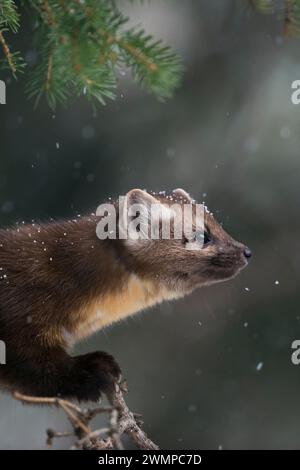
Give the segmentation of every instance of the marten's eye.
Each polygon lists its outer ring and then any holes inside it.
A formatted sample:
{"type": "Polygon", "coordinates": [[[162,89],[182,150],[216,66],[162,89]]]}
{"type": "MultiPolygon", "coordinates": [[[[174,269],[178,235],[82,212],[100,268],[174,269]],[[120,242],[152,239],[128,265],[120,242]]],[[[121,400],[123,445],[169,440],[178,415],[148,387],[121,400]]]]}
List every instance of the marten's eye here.
{"type": "Polygon", "coordinates": [[[206,231],[198,230],[200,231],[196,231],[194,235],[193,240],[203,245],[204,246],[208,244],[211,240],[211,238],[207,231],[205,230],[206,231]]]}
{"type": "Polygon", "coordinates": [[[210,243],[212,239],[211,238],[210,234],[206,231],[200,230],[195,232],[194,232],[193,236],[189,239],[185,239],[185,243],[190,242],[196,242],[203,246],[205,246],[210,243]]]}

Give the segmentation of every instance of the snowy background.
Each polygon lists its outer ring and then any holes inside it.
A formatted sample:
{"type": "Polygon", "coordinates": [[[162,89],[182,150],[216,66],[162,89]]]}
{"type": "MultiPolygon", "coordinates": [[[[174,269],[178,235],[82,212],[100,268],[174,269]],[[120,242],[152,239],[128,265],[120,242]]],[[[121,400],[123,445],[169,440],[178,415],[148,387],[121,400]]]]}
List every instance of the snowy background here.
{"type": "MultiPolygon", "coordinates": [[[[204,199],[230,233],[254,249],[254,257],[248,269],[234,281],[198,291],[188,298],[175,303],[162,305],[97,334],[77,347],[75,353],[102,349],[114,354],[121,364],[130,389],[127,399],[132,409],[143,414],[147,431],[162,448],[299,448],[300,422],[300,368],[291,364],[291,342],[300,338],[300,300],[299,291],[300,269],[300,107],[291,103],[291,82],[300,78],[300,38],[283,42],[280,35],[282,27],[275,17],[263,16],[235,6],[233,1],[154,0],[137,6],[126,5],[134,23],[142,22],[149,31],[164,39],[183,55],[186,67],[183,85],[172,101],[162,104],[132,85],[126,71],[120,75],[119,99],[94,114],[84,99],[73,104],[66,110],[59,108],[54,116],[45,104],[33,112],[33,103],[25,99],[23,78],[7,86],[7,105],[0,107],[0,221],[2,226],[8,226],[18,220],[45,219],[52,217],[66,217],[92,209],[109,196],[115,196],[135,187],[157,190],[183,187],[200,201],[204,199]]],[[[66,420],[58,410],[24,407],[7,396],[0,395],[0,448],[45,448],[45,428],[64,430],[68,427],[66,420]]],[[[18,40],[28,59],[34,60],[35,53],[30,47],[31,34],[24,29],[18,40]]],[[[55,447],[68,447],[69,441],[59,441],[55,447]]]]}

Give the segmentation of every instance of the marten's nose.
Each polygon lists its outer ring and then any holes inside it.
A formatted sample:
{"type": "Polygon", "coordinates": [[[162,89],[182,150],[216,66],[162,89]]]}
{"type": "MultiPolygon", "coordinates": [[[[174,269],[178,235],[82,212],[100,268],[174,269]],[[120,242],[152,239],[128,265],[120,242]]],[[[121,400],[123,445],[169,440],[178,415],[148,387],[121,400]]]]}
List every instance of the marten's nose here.
{"type": "Polygon", "coordinates": [[[250,259],[252,257],[252,253],[250,249],[247,247],[244,249],[244,256],[248,259],[250,259]]]}

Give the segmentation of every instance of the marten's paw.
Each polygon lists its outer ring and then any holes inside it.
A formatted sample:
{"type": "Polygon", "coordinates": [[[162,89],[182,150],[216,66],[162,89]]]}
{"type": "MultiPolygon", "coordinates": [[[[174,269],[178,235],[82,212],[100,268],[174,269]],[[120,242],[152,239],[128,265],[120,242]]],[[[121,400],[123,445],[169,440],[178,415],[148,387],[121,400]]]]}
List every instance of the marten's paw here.
{"type": "Polygon", "coordinates": [[[97,351],[97,352],[90,353],[82,356],[76,357],[76,368],[79,382],[76,387],[76,395],[79,400],[90,401],[97,401],[101,396],[101,392],[108,394],[113,392],[115,383],[119,381],[121,377],[121,371],[120,367],[114,358],[106,352],[97,351]]]}
{"type": "Polygon", "coordinates": [[[121,370],[119,365],[112,355],[101,351],[97,351],[86,355],[86,357],[90,365],[93,364],[97,367],[102,371],[109,375],[111,375],[114,381],[119,381],[121,376],[121,370]]]}

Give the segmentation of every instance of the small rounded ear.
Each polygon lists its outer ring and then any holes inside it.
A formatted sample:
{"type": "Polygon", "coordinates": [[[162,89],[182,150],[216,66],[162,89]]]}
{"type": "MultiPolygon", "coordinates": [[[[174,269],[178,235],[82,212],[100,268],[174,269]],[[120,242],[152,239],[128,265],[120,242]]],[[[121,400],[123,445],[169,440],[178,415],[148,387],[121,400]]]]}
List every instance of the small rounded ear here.
{"type": "Polygon", "coordinates": [[[136,189],[131,189],[126,195],[127,200],[129,205],[137,204],[141,204],[146,206],[147,207],[151,207],[152,204],[157,204],[158,200],[150,194],[145,191],[146,190],[136,189]]]}
{"type": "Polygon", "coordinates": [[[148,239],[149,233],[149,222],[151,219],[151,209],[153,205],[156,205],[160,202],[155,198],[144,190],[138,189],[132,189],[125,195],[125,204],[122,211],[123,216],[122,220],[125,221],[127,233],[127,243],[131,244],[140,238],[148,239]],[[137,231],[137,227],[139,227],[139,231],[137,231]]]}
{"type": "Polygon", "coordinates": [[[162,231],[170,230],[170,221],[174,214],[172,210],[146,191],[139,189],[133,189],[126,194],[124,207],[122,213],[122,222],[125,221],[126,230],[128,235],[127,240],[127,245],[129,246],[136,245],[137,241],[142,240],[146,240],[159,239],[160,235],[160,227],[162,224],[162,231]]]}
{"type": "Polygon", "coordinates": [[[193,199],[184,189],[180,188],[176,188],[178,189],[173,190],[173,194],[174,194],[180,198],[183,199],[187,200],[189,202],[193,202],[193,199]]]}

